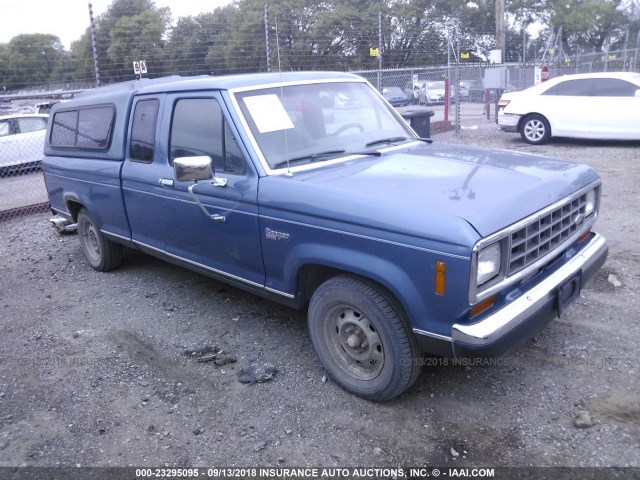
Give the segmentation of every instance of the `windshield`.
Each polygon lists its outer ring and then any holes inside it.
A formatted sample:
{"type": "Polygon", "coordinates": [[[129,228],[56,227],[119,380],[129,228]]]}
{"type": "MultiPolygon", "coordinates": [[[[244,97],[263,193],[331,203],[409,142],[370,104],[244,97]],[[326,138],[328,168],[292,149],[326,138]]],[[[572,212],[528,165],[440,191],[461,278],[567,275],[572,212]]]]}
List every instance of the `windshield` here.
{"type": "Polygon", "coordinates": [[[444,89],[445,85],[445,82],[443,81],[437,81],[433,82],[430,82],[427,84],[429,89],[444,89]]]}
{"type": "Polygon", "coordinates": [[[324,162],[344,155],[370,153],[373,143],[379,149],[390,144],[405,142],[416,137],[408,125],[397,117],[368,84],[357,82],[337,82],[299,85],[252,90],[235,94],[241,111],[270,169],[286,167],[288,161],[297,166],[302,164],[324,162]],[[394,140],[384,142],[383,138],[394,140]]]}

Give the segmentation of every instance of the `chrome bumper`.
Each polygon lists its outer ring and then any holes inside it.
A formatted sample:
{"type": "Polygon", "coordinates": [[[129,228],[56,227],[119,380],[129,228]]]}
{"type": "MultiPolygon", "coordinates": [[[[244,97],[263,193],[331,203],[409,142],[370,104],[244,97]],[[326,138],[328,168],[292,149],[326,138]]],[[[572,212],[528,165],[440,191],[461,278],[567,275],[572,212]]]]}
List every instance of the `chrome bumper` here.
{"type": "Polygon", "coordinates": [[[589,280],[605,261],[608,252],[607,239],[594,233],[588,244],[579,251],[556,271],[519,297],[496,312],[475,323],[469,324],[454,324],[452,328],[452,341],[456,357],[461,356],[462,351],[482,353],[483,349],[491,348],[493,354],[498,351],[498,355],[491,354],[490,356],[499,356],[507,350],[512,351],[516,340],[526,341],[531,337],[525,336],[538,326],[542,327],[557,315],[556,294],[558,287],[578,272],[582,272],[582,284],[589,280]]]}

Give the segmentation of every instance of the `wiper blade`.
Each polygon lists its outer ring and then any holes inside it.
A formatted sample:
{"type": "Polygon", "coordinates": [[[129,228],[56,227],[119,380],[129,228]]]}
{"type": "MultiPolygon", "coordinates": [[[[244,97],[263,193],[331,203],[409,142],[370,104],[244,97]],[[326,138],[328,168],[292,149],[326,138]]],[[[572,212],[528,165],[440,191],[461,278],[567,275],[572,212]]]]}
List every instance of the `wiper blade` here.
{"type": "Polygon", "coordinates": [[[393,143],[410,140],[413,141],[421,141],[427,143],[431,143],[434,141],[430,138],[410,137],[402,136],[393,137],[385,138],[373,141],[366,144],[367,147],[375,145],[389,143],[393,143]]]}
{"type": "Polygon", "coordinates": [[[311,162],[318,158],[330,155],[337,155],[342,154],[347,151],[343,149],[338,150],[331,150],[304,155],[279,162],[274,165],[274,168],[278,168],[302,161],[307,160],[311,162]]]}
{"type": "Polygon", "coordinates": [[[309,163],[313,162],[315,159],[326,156],[331,155],[339,155],[344,154],[345,156],[358,155],[381,156],[381,153],[375,150],[369,150],[350,152],[347,153],[347,151],[343,149],[341,150],[332,150],[321,152],[311,154],[297,157],[291,159],[279,162],[272,167],[275,169],[282,167],[291,165],[293,163],[297,163],[305,160],[309,160],[309,163]]]}

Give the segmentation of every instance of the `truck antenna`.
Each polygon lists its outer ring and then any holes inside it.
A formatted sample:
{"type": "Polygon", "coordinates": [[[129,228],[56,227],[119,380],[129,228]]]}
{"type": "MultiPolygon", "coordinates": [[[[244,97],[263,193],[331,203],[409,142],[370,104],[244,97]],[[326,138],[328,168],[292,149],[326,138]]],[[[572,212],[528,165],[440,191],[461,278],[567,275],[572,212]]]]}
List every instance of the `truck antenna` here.
{"type": "MultiPolygon", "coordinates": [[[[284,101],[282,81],[282,76],[281,63],[279,42],[278,25],[278,18],[276,14],[275,19],[275,26],[276,42],[277,58],[279,78],[280,88],[280,100],[284,106],[284,101]]],[[[286,176],[290,177],[294,175],[290,172],[289,155],[288,140],[286,127],[283,131],[284,134],[285,152],[287,164],[287,172],[286,176]]]]}

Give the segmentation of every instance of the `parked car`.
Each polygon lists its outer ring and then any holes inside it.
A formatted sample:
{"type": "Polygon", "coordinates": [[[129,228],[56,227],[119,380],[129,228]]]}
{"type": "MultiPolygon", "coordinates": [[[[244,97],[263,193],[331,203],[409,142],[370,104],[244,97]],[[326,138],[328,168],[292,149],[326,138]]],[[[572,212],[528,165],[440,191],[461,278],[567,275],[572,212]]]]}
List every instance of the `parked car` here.
{"type": "MultiPolygon", "coordinates": [[[[460,100],[463,101],[469,101],[470,92],[466,85],[462,84],[464,83],[460,81],[458,90],[459,92],[460,100]]],[[[450,98],[452,102],[456,102],[456,90],[454,85],[450,85],[450,98]]]]}
{"type": "Polygon", "coordinates": [[[400,87],[395,87],[391,86],[389,87],[383,87],[382,92],[384,97],[392,106],[397,107],[406,106],[409,102],[407,97],[400,87]]]}
{"type": "Polygon", "coordinates": [[[409,103],[413,104],[417,104],[419,100],[420,94],[420,90],[423,84],[424,83],[409,81],[406,85],[404,89],[405,95],[409,103]]]}
{"type": "MultiPolygon", "coordinates": [[[[439,80],[437,81],[428,81],[408,82],[405,88],[405,95],[410,103],[426,105],[441,104],[445,102],[445,80],[439,80]]],[[[460,98],[464,101],[468,100],[469,94],[468,88],[460,81],[460,98]]],[[[449,98],[451,102],[456,102],[456,90],[450,82],[449,89],[449,98]]]]}
{"type": "MultiPolygon", "coordinates": [[[[463,88],[467,91],[466,97],[461,95],[462,101],[477,102],[483,103],[487,100],[485,91],[488,91],[490,103],[498,100],[498,89],[485,89],[482,79],[476,80],[467,80],[461,81],[461,89],[463,88]]],[[[519,90],[518,86],[509,82],[504,90],[506,92],[510,92],[519,90]]]]}
{"type": "Polygon", "coordinates": [[[25,172],[34,170],[40,167],[43,151],[48,115],[40,114],[13,114],[0,116],[0,173],[25,172]]]}
{"type": "Polygon", "coordinates": [[[484,89],[483,85],[482,80],[472,80],[470,81],[466,80],[460,82],[462,86],[466,89],[468,93],[467,100],[471,102],[484,102],[484,89]]]}
{"type": "Polygon", "coordinates": [[[424,105],[439,104],[444,103],[445,99],[445,81],[419,81],[417,82],[409,81],[405,88],[405,94],[411,103],[424,105]]]}
{"type": "Polygon", "coordinates": [[[446,100],[445,81],[433,81],[429,82],[426,82],[425,95],[426,99],[425,104],[438,104],[442,103],[446,100]]]}
{"type": "Polygon", "coordinates": [[[541,144],[546,142],[552,137],[562,137],[631,140],[640,140],[640,74],[628,72],[611,72],[607,73],[581,74],[558,77],[519,92],[504,93],[499,101],[498,125],[504,132],[519,132],[523,140],[531,144],[541,144]]]}
{"type": "Polygon", "coordinates": [[[417,379],[423,364],[421,350],[443,356],[483,361],[512,353],[573,303],[607,257],[607,240],[592,230],[598,215],[601,179],[590,166],[513,152],[437,144],[420,137],[362,76],[332,72],[289,72],[215,77],[149,79],[95,89],[52,108],[42,166],[55,224],[64,229],[76,223],[81,250],[94,270],[107,271],[122,263],[124,247],[140,250],[283,304],[307,310],[309,338],[327,374],[347,390],[371,400],[384,401],[401,394],[417,379]],[[331,98],[350,99],[358,108],[345,109],[331,98]]]}

